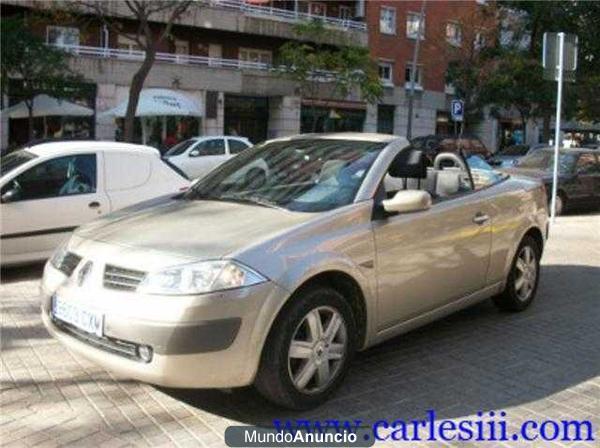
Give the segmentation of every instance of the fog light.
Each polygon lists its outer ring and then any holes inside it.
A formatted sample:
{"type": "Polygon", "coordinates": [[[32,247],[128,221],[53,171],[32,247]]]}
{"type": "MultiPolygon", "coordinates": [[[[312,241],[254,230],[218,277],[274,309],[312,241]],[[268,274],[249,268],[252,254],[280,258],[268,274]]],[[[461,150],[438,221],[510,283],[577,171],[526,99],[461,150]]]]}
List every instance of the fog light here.
{"type": "Polygon", "coordinates": [[[142,361],[146,362],[147,363],[151,361],[152,360],[153,352],[152,348],[150,346],[142,345],[138,347],[138,355],[142,361]]]}

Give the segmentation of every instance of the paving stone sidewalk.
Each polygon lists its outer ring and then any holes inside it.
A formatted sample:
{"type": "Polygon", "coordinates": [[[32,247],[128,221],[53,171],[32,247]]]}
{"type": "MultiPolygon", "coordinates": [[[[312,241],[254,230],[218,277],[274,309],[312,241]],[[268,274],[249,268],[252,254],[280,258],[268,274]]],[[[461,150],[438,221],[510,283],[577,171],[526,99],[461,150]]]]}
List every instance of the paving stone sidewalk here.
{"type": "MultiPolygon", "coordinates": [[[[427,409],[435,409],[439,418],[462,419],[490,409],[506,411],[510,430],[526,419],[590,419],[594,425],[596,442],[579,442],[575,446],[598,446],[600,415],[600,214],[559,218],[543,259],[542,280],[536,303],[522,314],[499,313],[487,302],[376,347],[358,356],[344,385],[334,399],[319,409],[303,413],[287,413],[269,405],[251,389],[232,391],[198,391],[161,389],[116,376],[72,354],[48,336],[40,321],[37,299],[40,266],[2,271],[1,300],[2,324],[0,442],[3,446],[86,446],[109,447],[132,446],[223,446],[224,429],[231,424],[268,424],[275,418],[344,418],[371,421],[382,419],[423,419],[427,409]]],[[[521,444],[487,444],[482,446],[562,446],[566,443],[521,444]]],[[[400,444],[395,446],[427,446],[425,442],[400,444]]],[[[457,443],[452,446],[475,446],[457,443]]]]}

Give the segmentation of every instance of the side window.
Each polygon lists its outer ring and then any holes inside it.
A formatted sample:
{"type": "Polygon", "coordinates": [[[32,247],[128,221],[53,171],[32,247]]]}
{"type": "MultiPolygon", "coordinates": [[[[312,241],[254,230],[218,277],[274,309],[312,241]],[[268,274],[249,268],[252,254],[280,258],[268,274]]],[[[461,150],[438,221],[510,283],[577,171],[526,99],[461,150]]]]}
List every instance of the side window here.
{"type": "Polygon", "coordinates": [[[239,153],[248,148],[249,146],[245,143],[241,141],[233,139],[228,139],[230,154],[234,155],[239,153]]]}
{"type": "Polygon", "coordinates": [[[18,176],[9,184],[15,191],[15,200],[30,200],[74,195],[94,193],[96,191],[97,173],[95,154],[85,154],[57,158],[43,162],[31,168],[18,176]]]}
{"type": "Polygon", "coordinates": [[[480,154],[472,154],[467,159],[475,190],[479,190],[490,186],[503,180],[506,177],[493,169],[483,158],[480,154]]]}
{"type": "Polygon", "coordinates": [[[588,154],[582,154],[579,158],[577,162],[576,169],[577,174],[584,174],[582,175],[597,173],[598,169],[595,156],[592,154],[586,153],[588,154]]]}
{"type": "Polygon", "coordinates": [[[191,157],[204,156],[225,155],[225,144],[224,139],[211,139],[201,143],[189,153],[191,157]]]}

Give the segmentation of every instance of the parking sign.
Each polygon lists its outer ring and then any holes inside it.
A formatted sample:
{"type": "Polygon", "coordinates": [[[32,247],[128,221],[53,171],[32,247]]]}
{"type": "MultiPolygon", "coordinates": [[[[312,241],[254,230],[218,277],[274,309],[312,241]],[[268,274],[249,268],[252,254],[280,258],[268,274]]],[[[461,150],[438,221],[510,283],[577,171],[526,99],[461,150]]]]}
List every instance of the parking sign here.
{"type": "Polygon", "coordinates": [[[452,100],[451,103],[451,113],[452,119],[453,121],[462,122],[464,118],[464,102],[461,100],[452,100]]]}

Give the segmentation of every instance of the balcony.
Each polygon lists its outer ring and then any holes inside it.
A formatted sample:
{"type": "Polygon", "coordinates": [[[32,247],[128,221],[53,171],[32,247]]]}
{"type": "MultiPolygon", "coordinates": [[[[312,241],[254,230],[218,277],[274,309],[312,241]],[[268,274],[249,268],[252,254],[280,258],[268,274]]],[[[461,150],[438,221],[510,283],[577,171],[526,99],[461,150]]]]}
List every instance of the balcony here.
{"type": "Polygon", "coordinates": [[[248,3],[243,0],[208,0],[207,2],[210,6],[220,8],[240,11],[245,15],[281,21],[299,22],[306,21],[319,20],[326,26],[348,30],[366,31],[367,27],[365,22],[355,20],[316,15],[299,11],[273,7],[274,6],[262,6],[248,3]]]}
{"type": "MultiPolygon", "coordinates": [[[[219,68],[240,69],[247,69],[268,71],[274,69],[270,64],[234,59],[214,58],[210,57],[158,52],[156,55],[156,61],[165,63],[219,68]]],[[[144,51],[99,47],[72,45],[51,45],[50,45],[63,50],[72,55],[108,59],[114,59],[126,61],[142,61],[145,55],[144,51]]]]}

